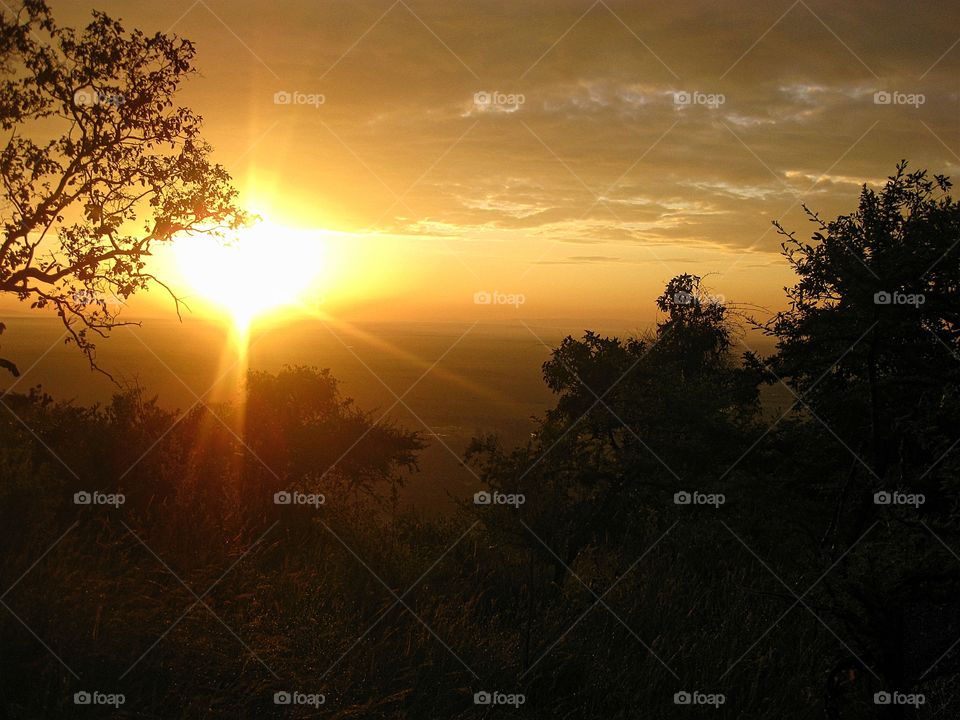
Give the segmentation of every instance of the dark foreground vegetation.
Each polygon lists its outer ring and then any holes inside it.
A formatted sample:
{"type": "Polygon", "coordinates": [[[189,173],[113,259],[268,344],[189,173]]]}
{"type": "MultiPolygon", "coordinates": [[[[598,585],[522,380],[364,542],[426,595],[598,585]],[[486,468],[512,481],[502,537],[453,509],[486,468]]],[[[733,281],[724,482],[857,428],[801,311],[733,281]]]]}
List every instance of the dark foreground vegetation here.
{"type": "Polygon", "coordinates": [[[901,168],[880,193],[864,190],[858,210],[827,224],[817,219],[811,244],[785,235],[785,255],[797,273],[788,309],[762,327],[779,341],[775,356],[762,359],[744,350],[735,309],[709,299],[696,276],[674,277],[657,302],[663,319],[650,337],[565,339],[543,370],[556,402],[527,446],[504,449],[494,437],[477,438],[464,458],[493,502],[469,502],[439,522],[398,511],[397,495],[425,440],[398,427],[379,425],[341,396],[329,372],[300,368],[249,376],[244,407],[197,407],[181,415],[161,410],[141,392],[121,393],[108,406],[85,408],[51,399],[38,390],[3,394],[0,421],[0,593],[0,718],[528,717],[955,718],[960,708],[960,534],[957,527],[960,348],[960,210],[947,195],[949,182],[901,168]],[[796,397],[792,407],[773,411],[759,402],[762,384],[785,384],[796,397]],[[75,704],[75,692],[124,695],[118,707],[75,704]],[[475,704],[475,692],[501,693],[496,704],[475,704]],[[302,693],[289,705],[275,704],[277,692],[302,693]]]}

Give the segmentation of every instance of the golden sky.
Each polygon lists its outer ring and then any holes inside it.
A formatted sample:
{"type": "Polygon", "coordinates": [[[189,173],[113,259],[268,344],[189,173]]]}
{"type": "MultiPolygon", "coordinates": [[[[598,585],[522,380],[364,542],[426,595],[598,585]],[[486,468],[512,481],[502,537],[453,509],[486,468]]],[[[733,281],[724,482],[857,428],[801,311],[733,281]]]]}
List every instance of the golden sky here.
{"type": "MultiPolygon", "coordinates": [[[[381,319],[442,319],[521,316],[650,319],[663,282],[681,271],[710,275],[708,284],[729,300],[777,308],[789,277],[771,219],[808,235],[801,201],[829,216],[853,209],[861,183],[881,182],[901,159],[953,176],[960,164],[960,6],[948,3],[783,1],[638,3],[607,1],[291,0],[268,3],[245,0],[98,0],[96,7],[146,31],[169,31],[196,41],[199,72],[179,98],[201,114],[218,159],[233,173],[244,202],[277,224],[324,239],[327,268],[316,291],[332,314],[381,319]],[[476,305],[475,292],[523,295],[522,307],[476,305]]],[[[60,23],[83,24],[91,9],[82,2],[53,1],[60,23]]]]}

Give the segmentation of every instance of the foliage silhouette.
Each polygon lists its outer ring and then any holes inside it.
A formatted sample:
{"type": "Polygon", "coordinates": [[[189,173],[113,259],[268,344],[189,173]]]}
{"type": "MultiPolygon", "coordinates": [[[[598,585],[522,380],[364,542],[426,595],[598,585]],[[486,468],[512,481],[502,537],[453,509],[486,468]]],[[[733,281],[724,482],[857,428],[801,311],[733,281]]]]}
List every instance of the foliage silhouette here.
{"type": "Polygon", "coordinates": [[[188,41],[160,33],[148,36],[137,30],[127,33],[119,22],[98,11],[83,30],[57,26],[44,0],[26,0],[18,12],[0,12],[0,125],[10,138],[0,152],[0,202],[3,233],[0,245],[0,292],[9,293],[38,309],[53,308],[68,334],[96,368],[95,336],[103,337],[121,321],[122,304],[135,293],[153,284],[167,288],[147,267],[146,260],[157,245],[171,242],[175,236],[196,233],[214,234],[241,226],[247,218],[235,205],[236,193],[224,168],[210,161],[211,148],[200,135],[201,117],[174,102],[181,85],[193,72],[194,46],[188,41]]]}
{"type": "MultiPolygon", "coordinates": [[[[760,326],[777,341],[777,351],[766,363],[774,381],[786,382],[798,397],[797,412],[806,422],[793,435],[791,458],[814,452],[835,468],[807,487],[830,501],[820,515],[831,520],[823,530],[824,559],[834,560],[865,533],[869,535],[850,552],[851,570],[827,578],[817,594],[855,650],[837,663],[858,674],[877,673],[887,688],[906,689],[958,671],[956,659],[940,657],[942,640],[921,625],[958,626],[960,608],[954,597],[960,581],[960,567],[944,562],[942,538],[955,538],[959,460],[951,451],[960,438],[960,265],[956,258],[960,234],[960,206],[949,196],[950,180],[921,170],[910,172],[903,161],[880,191],[863,188],[857,210],[827,223],[808,209],[816,229],[810,242],[801,242],[785,230],[784,253],[799,279],[786,293],[791,306],[760,326]],[[876,503],[877,492],[921,496],[926,500],[916,509],[876,503]]],[[[905,708],[893,705],[881,709],[883,717],[904,718],[905,708]]]]}

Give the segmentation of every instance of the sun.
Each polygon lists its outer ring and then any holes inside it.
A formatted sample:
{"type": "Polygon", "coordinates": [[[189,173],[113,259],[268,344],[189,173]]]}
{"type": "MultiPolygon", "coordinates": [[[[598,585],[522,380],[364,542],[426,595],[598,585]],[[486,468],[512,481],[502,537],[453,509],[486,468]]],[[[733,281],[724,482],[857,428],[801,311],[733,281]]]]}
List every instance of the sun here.
{"type": "Polygon", "coordinates": [[[175,249],[176,263],[193,296],[198,296],[230,317],[239,336],[245,336],[251,324],[256,318],[304,303],[309,290],[316,289],[325,267],[325,244],[322,234],[282,227],[267,221],[259,221],[229,240],[203,236],[186,238],[177,243],[175,249]]]}

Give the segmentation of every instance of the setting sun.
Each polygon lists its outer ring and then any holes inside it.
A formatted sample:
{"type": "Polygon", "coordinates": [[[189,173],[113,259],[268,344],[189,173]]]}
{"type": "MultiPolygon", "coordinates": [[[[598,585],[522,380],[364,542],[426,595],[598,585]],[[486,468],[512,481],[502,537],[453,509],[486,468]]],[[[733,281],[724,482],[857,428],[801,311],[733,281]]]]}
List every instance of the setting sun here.
{"type": "Polygon", "coordinates": [[[304,303],[310,291],[316,289],[325,267],[325,253],[324,240],[318,233],[292,229],[261,221],[241,232],[237,238],[229,240],[201,237],[183,239],[175,245],[176,262],[188,286],[190,295],[195,294],[230,316],[237,330],[242,334],[256,317],[304,303]]]}

